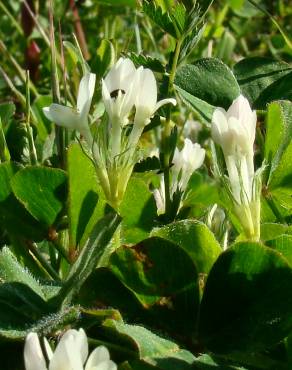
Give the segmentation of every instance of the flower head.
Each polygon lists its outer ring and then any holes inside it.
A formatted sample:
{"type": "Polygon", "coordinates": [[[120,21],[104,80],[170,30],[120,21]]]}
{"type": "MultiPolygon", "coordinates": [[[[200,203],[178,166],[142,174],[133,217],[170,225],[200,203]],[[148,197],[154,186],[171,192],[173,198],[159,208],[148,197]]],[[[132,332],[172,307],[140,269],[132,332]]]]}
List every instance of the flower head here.
{"type": "Polygon", "coordinates": [[[253,145],[255,138],[256,121],[257,119],[255,111],[252,111],[248,101],[242,94],[236,99],[235,99],[227,112],[222,108],[216,108],[213,114],[212,121],[212,137],[215,142],[221,146],[225,155],[238,153],[245,154],[249,154],[253,149],[253,145]]]}
{"type": "Polygon", "coordinates": [[[43,112],[48,119],[53,122],[60,126],[66,127],[66,128],[78,130],[82,133],[88,130],[88,116],[94,92],[96,78],[96,74],[88,73],[84,75],[80,82],[77,99],[77,105],[75,109],[73,108],[54,103],[47,107],[43,108],[43,112]]]}
{"type": "Polygon", "coordinates": [[[122,125],[128,124],[128,117],[133,107],[135,102],[137,83],[137,72],[133,63],[130,59],[120,58],[116,64],[111,69],[105,78],[102,82],[102,90],[103,102],[111,120],[120,120],[122,125]]]}
{"type": "MultiPolygon", "coordinates": [[[[170,192],[171,199],[173,200],[175,193],[180,192],[181,195],[183,195],[186,189],[191,176],[195,170],[202,166],[205,156],[205,151],[198,143],[194,144],[188,139],[184,139],[184,148],[180,151],[176,148],[173,159],[173,165],[170,170],[171,177],[170,192]]],[[[161,175],[160,180],[160,186],[158,189],[154,189],[153,194],[156,202],[158,213],[159,214],[165,213],[165,186],[164,177],[165,176],[161,175]]],[[[178,208],[180,205],[178,203],[178,208]]]]}
{"type": "Polygon", "coordinates": [[[46,339],[45,338],[44,345],[49,363],[48,368],[40,344],[39,339],[36,333],[29,333],[26,338],[24,350],[24,360],[26,370],[116,370],[117,368],[116,364],[110,360],[110,356],[106,347],[102,346],[97,347],[88,358],[88,346],[87,337],[83,329],[76,330],[73,329],[69,330],[63,335],[54,352],[52,350],[46,339]]]}
{"type": "Polygon", "coordinates": [[[193,172],[203,165],[205,154],[205,150],[197,143],[193,144],[190,139],[186,138],[184,141],[184,148],[180,151],[176,148],[173,159],[173,163],[172,172],[176,181],[180,175],[180,179],[177,184],[177,187],[184,191],[186,188],[189,180],[193,172]]]}
{"type": "Polygon", "coordinates": [[[216,108],[213,114],[212,121],[212,137],[214,141],[222,147],[223,152],[228,174],[228,186],[231,193],[235,212],[240,220],[246,235],[250,238],[257,240],[259,239],[260,207],[260,193],[259,189],[261,180],[260,175],[255,174],[253,158],[254,155],[253,146],[255,138],[256,122],[256,112],[252,110],[247,99],[241,95],[234,100],[227,112],[221,108],[216,108]]]}

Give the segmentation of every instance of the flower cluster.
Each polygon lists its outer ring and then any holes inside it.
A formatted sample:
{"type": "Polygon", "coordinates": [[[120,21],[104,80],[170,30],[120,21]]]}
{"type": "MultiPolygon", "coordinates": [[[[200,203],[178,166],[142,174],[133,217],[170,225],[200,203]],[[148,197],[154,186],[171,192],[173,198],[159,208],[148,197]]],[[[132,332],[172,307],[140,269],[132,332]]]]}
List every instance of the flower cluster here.
{"type": "Polygon", "coordinates": [[[228,175],[228,182],[234,205],[234,209],[242,225],[244,232],[249,239],[259,240],[260,231],[260,190],[261,186],[260,181],[261,179],[260,172],[255,173],[253,160],[254,152],[253,148],[255,137],[256,123],[257,119],[255,111],[252,111],[248,101],[244,96],[240,95],[237,99],[234,100],[227,112],[223,108],[218,108],[214,111],[212,121],[212,136],[214,141],[222,147],[228,175]]]}
{"type": "MultiPolygon", "coordinates": [[[[172,201],[176,193],[179,193],[179,198],[181,199],[187,187],[190,178],[193,172],[202,166],[205,156],[205,150],[197,143],[193,144],[187,137],[184,141],[184,146],[180,152],[176,147],[173,159],[173,165],[170,170],[171,174],[171,179],[170,194],[172,201]]],[[[154,196],[159,214],[165,213],[165,188],[164,177],[165,176],[161,175],[160,184],[160,188],[154,190],[154,196]]]]}
{"type": "Polygon", "coordinates": [[[46,356],[43,354],[38,336],[33,332],[28,334],[25,342],[24,355],[25,369],[28,370],[105,370],[117,370],[117,366],[114,362],[110,360],[110,356],[106,347],[102,346],[97,347],[88,358],[88,343],[86,334],[83,329],[76,330],[72,329],[69,330],[63,335],[54,352],[52,350],[46,338],[44,338],[44,345],[46,353],[46,356]],[[45,356],[48,360],[48,368],[46,363],[45,356]]]}
{"type": "Polygon", "coordinates": [[[144,128],[149,123],[152,116],[162,105],[170,103],[176,105],[175,99],[167,99],[157,102],[157,85],[153,72],[140,66],[137,70],[132,61],[128,59],[120,58],[102,82],[102,93],[103,101],[108,117],[108,124],[106,129],[98,130],[97,141],[93,140],[88,122],[88,116],[93,95],[96,76],[91,73],[84,76],[80,83],[76,109],[55,104],[43,109],[47,118],[59,125],[79,131],[92,151],[92,155],[96,165],[97,174],[108,201],[114,208],[118,209],[134,166],[136,149],[144,128]],[[132,122],[132,128],[130,133],[125,134],[125,126],[132,122]],[[135,111],[134,118],[130,119],[135,111]]]}

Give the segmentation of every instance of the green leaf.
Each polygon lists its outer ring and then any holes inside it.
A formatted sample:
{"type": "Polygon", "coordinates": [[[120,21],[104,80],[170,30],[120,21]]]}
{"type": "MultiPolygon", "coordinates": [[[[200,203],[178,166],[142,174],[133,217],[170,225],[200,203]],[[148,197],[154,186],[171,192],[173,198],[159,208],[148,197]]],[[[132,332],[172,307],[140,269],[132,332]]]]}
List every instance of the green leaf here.
{"type": "Polygon", "coordinates": [[[115,50],[113,45],[112,42],[106,39],[102,39],[100,44],[96,52],[98,57],[97,62],[96,69],[99,75],[100,76],[104,76],[104,75],[109,68],[114,64],[115,60],[115,50]]]}
{"type": "Polygon", "coordinates": [[[98,307],[113,307],[119,310],[123,316],[127,317],[128,320],[135,320],[138,318],[145,322],[144,308],[141,303],[133,293],[126,287],[122,283],[109,268],[100,267],[91,274],[86,281],[78,296],[78,303],[85,307],[92,307],[96,306],[96,302],[98,302],[98,307]]]}
{"type": "Polygon", "coordinates": [[[214,235],[204,223],[192,220],[182,220],[152,231],[151,236],[157,236],[168,240],[183,248],[191,257],[197,268],[199,274],[208,274],[214,263],[222,251],[222,249],[219,244],[214,235]]]}
{"type": "Polygon", "coordinates": [[[14,282],[21,283],[28,286],[32,290],[42,298],[45,299],[44,292],[43,294],[42,288],[38,281],[32,276],[28,270],[22,267],[15,257],[7,247],[4,247],[0,253],[0,282],[14,282]]]}
{"type": "Polygon", "coordinates": [[[4,127],[9,124],[10,119],[12,118],[15,112],[15,108],[16,110],[14,103],[10,102],[6,102],[8,103],[4,103],[0,104],[0,117],[4,127]]]}
{"type": "Polygon", "coordinates": [[[80,307],[69,307],[65,309],[56,313],[44,315],[36,321],[32,322],[22,322],[17,324],[12,325],[8,325],[8,320],[5,326],[0,326],[0,338],[11,340],[23,340],[29,332],[37,332],[40,336],[45,335],[51,335],[52,332],[59,330],[64,330],[67,326],[76,322],[80,317],[80,307]]]}
{"type": "Polygon", "coordinates": [[[236,352],[255,352],[269,347],[277,343],[289,334],[292,328],[291,312],[292,308],[292,295],[291,291],[292,277],[292,270],[285,259],[278,253],[257,243],[243,243],[236,244],[221,255],[210,272],[206,285],[201,305],[200,316],[200,326],[199,330],[201,339],[210,351],[225,354],[236,352]]]}
{"type": "Polygon", "coordinates": [[[143,66],[144,68],[148,68],[152,70],[153,72],[164,73],[165,71],[165,67],[160,60],[147,55],[134,53],[135,52],[127,53],[127,57],[131,59],[135,65],[136,67],[143,66]]]}
{"type": "Polygon", "coordinates": [[[33,216],[39,221],[48,226],[53,225],[64,204],[65,199],[64,195],[67,178],[65,172],[59,169],[37,166],[30,166],[18,171],[11,181],[12,190],[17,198],[31,214],[33,216]]]}
{"type": "Polygon", "coordinates": [[[62,288],[57,296],[52,300],[59,304],[62,302],[63,306],[68,305],[79,291],[83,284],[96,267],[105,250],[118,226],[120,222],[120,217],[116,214],[109,214],[97,222],[93,229],[87,242],[83,248],[79,256],[71,268],[62,288]]]}
{"type": "Polygon", "coordinates": [[[68,150],[67,166],[68,170],[69,202],[68,212],[69,220],[70,246],[71,244],[74,248],[78,245],[83,246],[86,241],[96,222],[99,219],[104,215],[104,211],[105,203],[103,194],[98,184],[98,180],[96,176],[96,172],[93,164],[91,161],[82,150],[79,144],[72,144],[68,150]]]}
{"type": "Polygon", "coordinates": [[[192,95],[186,91],[177,86],[175,86],[175,88],[183,102],[191,109],[195,112],[206,125],[210,125],[215,107],[200,99],[192,95]]]}
{"type": "Polygon", "coordinates": [[[228,109],[234,99],[238,97],[240,93],[240,89],[236,80],[231,70],[220,60],[215,58],[205,58],[197,61],[192,64],[188,64],[178,68],[174,82],[176,86],[195,97],[213,106],[228,109]]]}
{"type": "Polygon", "coordinates": [[[177,32],[170,15],[168,12],[163,12],[162,8],[155,3],[155,1],[149,1],[145,0],[144,2],[143,0],[143,10],[146,15],[163,30],[168,33],[175,38],[178,36],[177,32]]]}
{"type": "Polygon", "coordinates": [[[267,114],[266,123],[265,157],[270,166],[269,171],[269,177],[268,184],[270,189],[281,186],[284,186],[291,183],[292,169],[292,102],[284,101],[278,101],[280,102],[275,102],[269,105],[267,114]]]}
{"type": "Polygon", "coordinates": [[[0,181],[1,185],[0,190],[0,220],[3,228],[7,230],[8,233],[11,234],[37,241],[38,240],[42,240],[45,236],[46,232],[44,227],[37,222],[26,210],[22,204],[16,199],[12,191],[10,182],[19,169],[17,165],[11,162],[9,163],[0,164],[0,181]]]}
{"type": "Polygon", "coordinates": [[[160,170],[161,167],[159,159],[155,156],[151,157],[148,157],[136,163],[134,167],[134,171],[137,172],[145,172],[149,171],[160,170]]]}
{"type": "Polygon", "coordinates": [[[188,351],[182,349],[175,343],[158,336],[145,328],[137,325],[130,325],[119,321],[107,320],[103,326],[108,329],[108,335],[112,340],[113,334],[119,335],[119,339],[128,347],[131,345],[132,350],[137,350],[140,359],[146,363],[164,370],[180,370],[191,369],[191,366],[195,359],[195,357],[188,351]]]}
{"type": "Polygon", "coordinates": [[[277,251],[283,256],[286,258],[290,266],[292,267],[292,235],[282,235],[272,240],[267,241],[266,244],[271,247],[277,251]]]}
{"type": "Polygon", "coordinates": [[[199,295],[198,274],[195,266],[188,254],[181,248],[167,240],[155,237],[143,241],[137,245],[132,247],[120,247],[111,255],[109,267],[113,272],[126,287],[132,291],[145,308],[149,309],[154,314],[161,325],[168,328],[168,330],[190,337],[195,332],[199,301],[199,295]]]}
{"type": "Polygon", "coordinates": [[[136,1],[134,0],[97,0],[98,3],[111,6],[125,6],[136,7],[136,1]]]}
{"type": "Polygon", "coordinates": [[[198,0],[197,2],[200,10],[201,16],[204,16],[211,6],[214,1],[215,0],[198,0]]]}
{"type": "Polygon", "coordinates": [[[267,185],[267,196],[272,198],[279,211],[284,217],[291,214],[292,208],[292,152],[292,103],[287,101],[279,101],[271,103],[268,107],[266,119],[265,158],[268,164],[268,167],[266,171],[267,185]]]}
{"type": "Polygon", "coordinates": [[[187,195],[183,202],[184,207],[192,207],[192,214],[195,218],[199,219],[205,215],[207,207],[212,207],[215,203],[219,204],[222,202],[222,198],[218,191],[218,184],[212,179],[208,176],[204,176],[196,171],[192,175],[189,181],[188,186],[186,190],[187,195]]]}
{"type": "Polygon", "coordinates": [[[43,108],[46,107],[50,106],[52,102],[52,97],[49,95],[40,96],[35,99],[31,107],[34,113],[37,120],[37,126],[38,134],[41,140],[43,141],[46,139],[48,134],[52,131],[52,124],[45,116],[43,112],[43,108]]]}
{"type": "Polygon", "coordinates": [[[266,109],[266,104],[274,100],[288,99],[292,99],[292,90],[291,86],[292,72],[292,68],[287,63],[275,61],[276,60],[260,57],[254,57],[243,59],[234,66],[234,73],[240,86],[243,95],[247,97],[254,109],[266,109]]]}
{"type": "Polygon", "coordinates": [[[125,243],[136,243],[147,237],[154,225],[155,219],[157,215],[157,210],[154,198],[148,187],[143,180],[136,178],[131,178],[129,182],[122,202],[120,208],[120,213],[122,217],[122,238],[125,243]]]}
{"type": "MultiPolygon", "coordinates": [[[[262,223],[261,226],[261,231],[260,236],[261,234],[261,239],[263,242],[271,240],[276,238],[280,236],[280,235],[292,233],[292,228],[286,225],[277,223],[273,223],[269,222],[270,223],[262,223]]],[[[265,243],[265,244],[269,245],[266,243],[265,243]]]]}

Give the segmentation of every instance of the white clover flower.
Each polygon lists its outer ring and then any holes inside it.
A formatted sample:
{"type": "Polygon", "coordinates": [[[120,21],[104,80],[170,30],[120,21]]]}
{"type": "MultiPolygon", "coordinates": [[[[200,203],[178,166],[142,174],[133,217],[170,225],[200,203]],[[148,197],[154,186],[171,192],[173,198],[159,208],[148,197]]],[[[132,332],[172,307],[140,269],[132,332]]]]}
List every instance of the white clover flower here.
{"type": "MultiPolygon", "coordinates": [[[[183,195],[186,189],[192,173],[202,166],[205,156],[205,150],[197,143],[193,144],[190,139],[184,139],[184,148],[180,151],[176,148],[172,162],[174,163],[170,170],[171,179],[170,190],[170,196],[172,200],[175,192],[179,191],[183,195]]],[[[160,180],[160,186],[158,189],[154,189],[153,193],[157,208],[159,214],[165,213],[165,188],[164,177],[165,176],[161,175],[160,180]]]]}
{"type": "Polygon", "coordinates": [[[137,70],[138,78],[138,90],[136,93],[135,105],[136,109],[134,124],[139,125],[145,126],[149,123],[150,119],[157,110],[162,106],[166,104],[171,104],[176,105],[176,100],[172,98],[164,99],[158,102],[157,101],[157,85],[155,77],[153,73],[150,69],[145,69],[141,67],[137,70]]]}
{"type": "Polygon", "coordinates": [[[47,357],[49,363],[47,368],[45,357],[41,348],[39,339],[36,333],[29,333],[26,338],[24,350],[24,355],[25,369],[28,370],[116,370],[117,366],[114,362],[110,360],[110,356],[106,347],[102,346],[97,347],[88,358],[88,346],[87,337],[83,329],[76,330],[73,329],[69,330],[63,335],[54,352],[52,350],[46,338],[44,342],[47,357]]]}
{"type": "Polygon", "coordinates": [[[93,96],[95,87],[96,75],[91,73],[86,73],[88,74],[84,75],[80,82],[77,99],[77,104],[76,108],[73,108],[54,103],[47,107],[43,108],[43,112],[48,119],[58,125],[69,129],[73,129],[79,131],[83,136],[84,134],[86,140],[88,140],[90,145],[92,140],[89,134],[88,117],[93,96]]]}
{"type": "Polygon", "coordinates": [[[184,147],[180,152],[176,147],[173,159],[173,168],[172,166],[173,182],[175,187],[183,191],[186,189],[189,180],[193,172],[202,166],[205,156],[205,150],[197,143],[193,144],[190,139],[186,138],[184,141],[184,147]]]}
{"type": "Polygon", "coordinates": [[[253,155],[253,146],[255,138],[256,122],[257,119],[255,111],[252,111],[248,101],[244,96],[240,95],[231,105],[227,112],[221,108],[217,108],[214,112],[212,119],[212,137],[214,141],[222,147],[228,172],[233,195],[238,203],[242,203],[242,194],[249,202],[252,197],[252,192],[254,172],[253,155]]]}
{"type": "Polygon", "coordinates": [[[105,78],[102,82],[102,91],[103,101],[105,105],[105,108],[109,116],[111,121],[119,120],[122,126],[128,123],[128,117],[134,105],[137,92],[137,88],[138,78],[137,71],[133,63],[130,59],[120,58],[116,64],[111,69],[105,78]]]}
{"type": "Polygon", "coordinates": [[[254,165],[253,160],[254,152],[253,147],[255,138],[256,124],[257,119],[256,115],[256,111],[252,111],[248,101],[244,96],[240,95],[237,99],[234,100],[227,112],[221,108],[216,108],[213,114],[212,121],[212,137],[214,141],[222,147],[228,174],[228,178],[233,199],[235,203],[234,208],[247,236],[258,241],[259,237],[260,211],[259,213],[260,203],[260,191],[261,175],[254,172],[254,165]]]}

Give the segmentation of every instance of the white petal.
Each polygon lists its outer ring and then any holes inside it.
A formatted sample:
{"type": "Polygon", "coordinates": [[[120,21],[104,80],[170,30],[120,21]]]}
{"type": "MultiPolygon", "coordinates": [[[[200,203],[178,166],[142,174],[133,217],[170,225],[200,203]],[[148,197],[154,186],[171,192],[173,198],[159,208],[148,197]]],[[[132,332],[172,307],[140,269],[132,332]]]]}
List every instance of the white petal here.
{"type": "Polygon", "coordinates": [[[98,365],[92,368],[88,369],[85,370],[117,370],[117,366],[113,361],[109,360],[110,361],[106,361],[102,362],[98,365]]]}
{"type": "Polygon", "coordinates": [[[57,346],[49,365],[49,370],[83,370],[83,366],[81,353],[78,345],[76,345],[75,337],[74,333],[70,330],[64,334],[57,346]]]}
{"type": "Polygon", "coordinates": [[[154,113],[157,100],[157,87],[155,78],[153,72],[149,69],[142,69],[140,75],[140,82],[139,91],[136,100],[135,104],[137,110],[141,109],[149,111],[149,116],[150,116],[154,113]]]}
{"type": "Polygon", "coordinates": [[[110,117],[112,116],[112,99],[109,92],[106,84],[104,80],[102,78],[102,92],[103,102],[105,106],[105,108],[107,112],[110,117]]]}
{"type": "Polygon", "coordinates": [[[53,356],[53,352],[49,343],[45,337],[44,338],[44,345],[47,355],[47,357],[50,361],[53,356]]]}
{"type": "Polygon", "coordinates": [[[50,113],[50,107],[44,107],[43,110],[43,112],[45,116],[48,120],[53,121],[53,119],[50,113]]]}
{"type": "Polygon", "coordinates": [[[120,82],[119,83],[119,88],[125,91],[126,93],[129,88],[131,80],[133,80],[136,69],[132,61],[131,60],[126,58],[126,59],[123,60],[123,64],[122,62],[121,65],[119,73],[120,82]]]}
{"type": "Polygon", "coordinates": [[[54,104],[51,104],[49,108],[44,108],[43,111],[47,118],[49,119],[56,124],[70,129],[77,129],[81,123],[81,119],[79,114],[73,109],[72,108],[53,103],[54,104]]]}
{"type": "Polygon", "coordinates": [[[229,108],[227,112],[227,118],[233,117],[239,119],[242,117],[246,118],[246,116],[248,116],[252,113],[251,108],[248,101],[243,95],[239,95],[233,102],[229,108]]]}
{"type": "Polygon", "coordinates": [[[170,104],[174,105],[174,107],[177,103],[175,99],[173,98],[169,98],[161,100],[160,100],[156,105],[153,113],[163,106],[163,105],[170,104]]]}
{"type": "Polygon", "coordinates": [[[131,77],[131,81],[128,81],[128,88],[125,92],[123,99],[121,110],[121,115],[122,119],[128,116],[133,107],[134,106],[137,94],[137,91],[139,88],[141,77],[141,73],[142,67],[137,68],[139,69],[133,72],[131,77]]]}
{"type": "Polygon", "coordinates": [[[24,358],[25,366],[26,370],[47,370],[46,365],[38,337],[36,333],[29,333],[26,338],[24,349],[24,358]]]}
{"type": "Polygon", "coordinates": [[[92,99],[94,92],[96,77],[96,75],[92,73],[86,73],[88,74],[84,75],[80,82],[78,93],[77,102],[77,108],[78,112],[84,114],[84,115],[88,115],[90,108],[92,99]]]}
{"type": "Polygon", "coordinates": [[[226,113],[224,109],[220,108],[216,108],[213,114],[212,119],[212,125],[211,130],[212,138],[217,144],[222,145],[224,138],[223,134],[224,135],[228,130],[228,124],[226,118],[226,113]]]}
{"type": "Polygon", "coordinates": [[[122,90],[127,91],[129,87],[129,82],[133,76],[134,72],[135,74],[136,69],[132,61],[129,59],[120,58],[117,63],[113,66],[107,75],[104,81],[106,85],[109,92],[111,93],[116,90],[122,90]]]}
{"type": "Polygon", "coordinates": [[[205,157],[205,149],[201,148],[202,147],[198,144],[194,144],[193,151],[191,157],[191,164],[192,172],[201,167],[204,161],[205,157]]]}
{"type": "Polygon", "coordinates": [[[156,203],[158,216],[159,214],[163,214],[165,211],[165,188],[164,177],[165,176],[161,175],[160,180],[160,185],[159,189],[154,189],[153,191],[153,195],[156,203]]]}
{"type": "Polygon", "coordinates": [[[110,360],[110,356],[109,352],[107,348],[103,346],[99,346],[91,353],[86,364],[85,370],[90,370],[96,366],[97,366],[102,362],[108,361],[110,360]]]}
{"type": "Polygon", "coordinates": [[[88,356],[88,342],[87,337],[85,331],[81,328],[80,328],[77,333],[75,339],[76,343],[80,350],[82,362],[84,364],[88,356]]]}

